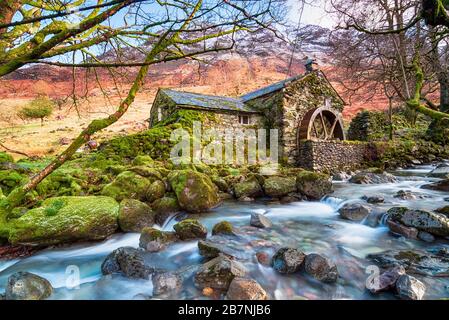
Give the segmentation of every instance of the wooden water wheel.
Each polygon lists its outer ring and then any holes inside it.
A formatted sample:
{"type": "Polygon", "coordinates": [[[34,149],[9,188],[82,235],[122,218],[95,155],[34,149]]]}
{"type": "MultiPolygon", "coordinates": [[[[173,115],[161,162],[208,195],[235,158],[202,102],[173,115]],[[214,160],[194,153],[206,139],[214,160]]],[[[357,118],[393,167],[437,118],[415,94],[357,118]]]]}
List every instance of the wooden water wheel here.
{"type": "Polygon", "coordinates": [[[308,111],[305,115],[300,124],[298,132],[298,140],[345,140],[345,138],[342,119],[338,113],[329,107],[321,107],[308,111]]]}

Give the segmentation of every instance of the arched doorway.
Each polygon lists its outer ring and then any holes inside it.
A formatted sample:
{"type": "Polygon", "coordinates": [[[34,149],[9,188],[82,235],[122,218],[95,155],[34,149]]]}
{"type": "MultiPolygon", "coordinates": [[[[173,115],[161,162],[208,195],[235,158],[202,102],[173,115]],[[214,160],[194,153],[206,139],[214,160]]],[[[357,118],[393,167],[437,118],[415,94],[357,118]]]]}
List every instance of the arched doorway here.
{"type": "Polygon", "coordinates": [[[320,107],[308,111],[300,122],[298,129],[298,145],[301,140],[345,140],[345,134],[343,128],[343,122],[339,113],[328,107],[320,107]]]}

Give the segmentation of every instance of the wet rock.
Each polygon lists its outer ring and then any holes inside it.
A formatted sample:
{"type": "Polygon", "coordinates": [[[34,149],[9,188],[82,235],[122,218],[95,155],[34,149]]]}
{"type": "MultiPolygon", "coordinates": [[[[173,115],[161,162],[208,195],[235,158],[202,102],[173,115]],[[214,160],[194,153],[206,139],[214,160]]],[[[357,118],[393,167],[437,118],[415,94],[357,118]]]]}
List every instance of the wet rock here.
{"type": "Polygon", "coordinates": [[[257,252],[256,254],[256,258],[258,262],[262,265],[266,266],[270,266],[271,262],[271,258],[269,254],[265,252],[257,252]]]}
{"type": "Polygon", "coordinates": [[[197,288],[202,289],[208,287],[213,289],[226,290],[228,289],[232,281],[236,277],[243,277],[246,275],[247,271],[242,264],[227,257],[223,256],[219,256],[202,265],[199,269],[194,278],[194,283],[197,288]]]}
{"type": "Polygon", "coordinates": [[[397,266],[402,266],[406,269],[407,273],[413,273],[430,276],[446,277],[449,276],[449,253],[443,250],[432,248],[427,251],[417,250],[391,250],[379,253],[367,255],[367,259],[371,260],[382,268],[391,268],[397,266]]]}
{"type": "Polygon", "coordinates": [[[254,202],[255,200],[255,199],[251,197],[245,197],[247,196],[238,198],[238,201],[241,202],[254,202]]]}
{"type": "Polygon", "coordinates": [[[445,197],[443,200],[447,202],[449,202],[449,197],[445,197]]]}
{"type": "Polygon", "coordinates": [[[416,165],[420,165],[423,163],[421,161],[416,159],[412,159],[411,161],[410,159],[411,164],[416,165]]]}
{"type": "Polygon", "coordinates": [[[398,222],[408,227],[413,227],[421,231],[424,231],[436,235],[446,237],[444,236],[449,236],[449,219],[442,214],[434,213],[422,210],[411,210],[407,208],[403,207],[393,207],[387,211],[388,219],[391,219],[393,221],[398,222]]]}
{"type": "Polygon", "coordinates": [[[392,233],[398,234],[411,239],[417,239],[419,234],[419,230],[413,227],[408,227],[396,222],[395,222],[391,220],[387,220],[387,225],[392,233]]]}
{"type": "Polygon", "coordinates": [[[325,174],[307,171],[302,171],[297,174],[296,180],[296,184],[298,192],[302,194],[308,198],[314,200],[318,200],[327,195],[333,192],[332,183],[331,177],[325,174]]]}
{"type": "Polygon", "coordinates": [[[168,245],[176,241],[177,239],[176,235],[172,232],[163,231],[150,227],[145,227],[142,231],[139,241],[139,246],[145,250],[149,252],[158,252],[165,249],[168,245]]]}
{"type": "Polygon", "coordinates": [[[396,283],[396,290],[398,295],[401,299],[408,300],[422,300],[426,290],[425,286],[422,282],[415,278],[409,275],[401,275],[398,279],[396,283]]]}
{"type": "Polygon", "coordinates": [[[234,191],[235,197],[241,201],[240,199],[251,198],[255,198],[259,197],[263,195],[263,192],[259,182],[256,177],[251,177],[242,182],[236,183],[234,186],[234,191]]]}
{"type": "Polygon", "coordinates": [[[256,213],[252,213],[251,216],[250,221],[250,225],[259,228],[269,228],[273,225],[272,224],[271,220],[266,217],[262,214],[256,213]]]}
{"type": "Polygon", "coordinates": [[[370,208],[361,204],[357,203],[348,203],[344,205],[338,210],[340,217],[341,217],[348,220],[355,221],[360,221],[364,219],[368,216],[370,212],[370,208]]]}
{"type": "Polygon", "coordinates": [[[297,249],[293,248],[281,248],[276,252],[272,258],[271,262],[271,266],[278,272],[282,274],[290,274],[299,271],[301,266],[304,261],[306,255],[302,252],[297,249]]]}
{"type": "Polygon", "coordinates": [[[396,283],[400,276],[405,275],[405,268],[401,266],[397,266],[381,274],[373,283],[367,284],[367,288],[370,292],[375,294],[386,291],[391,290],[395,288],[396,283]]]}
{"type": "Polygon", "coordinates": [[[214,176],[211,178],[213,183],[217,186],[220,191],[224,193],[228,193],[230,190],[230,188],[228,184],[224,178],[216,176],[214,176]]]}
{"type": "Polygon", "coordinates": [[[227,292],[226,299],[231,300],[267,300],[268,296],[266,292],[260,285],[258,282],[252,279],[248,279],[237,277],[235,277],[232,281],[227,292]]]}
{"type": "Polygon", "coordinates": [[[394,176],[390,174],[385,172],[381,173],[367,172],[360,172],[356,174],[349,180],[349,182],[357,184],[374,184],[393,183],[397,182],[397,180],[394,176]]]}
{"type": "Polygon", "coordinates": [[[177,294],[182,288],[183,278],[178,275],[171,272],[167,272],[165,273],[159,273],[155,274],[152,278],[153,288],[153,295],[164,295],[173,296],[177,294]]]}
{"type": "Polygon", "coordinates": [[[176,198],[172,197],[165,196],[165,197],[155,200],[151,205],[152,208],[155,213],[155,222],[160,225],[162,226],[167,219],[173,214],[181,211],[181,209],[176,198]]]}
{"type": "Polygon", "coordinates": [[[231,223],[227,221],[221,221],[213,226],[212,233],[212,235],[221,235],[219,234],[228,235],[234,235],[234,229],[231,223]]]}
{"type": "Polygon", "coordinates": [[[336,265],[328,259],[318,254],[310,254],[305,257],[304,262],[304,271],[316,279],[323,282],[329,283],[337,281],[338,277],[338,271],[336,265]]]}
{"type": "Polygon", "coordinates": [[[131,171],[124,171],[117,176],[112,183],[105,185],[101,192],[102,195],[107,196],[114,198],[118,201],[122,201],[124,199],[137,199],[145,202],[146,198],[148,189],[151,184],[151,180],[136,173],[131,171]]]}
{"type": "Polygon", "coordinates": [[[382,195],[378,195],[366,196],[366,195],[361,198],[364,200],[368,203],[373,204],[383,203],[385,201],[383,196],[382,195]]]}
{"type": "Polygon", "coordinates": [[[335,174],[334,174],[332,178],[333,180],[338,181],[348,181],[351,177],[351,175],[345,172],[340,172],[335,174]]]}
{"type": "Polygon", "coordinates": [[[394,197],[402,200],[415,200],[417,198],[411,191],[407,190],[399,190],[394,197]]]}
{"type": "Polygon", "coordinates": [[[149,206],[146,204],[137,200],[131,199],[124,199],[120,204],[119,210],[118,221],[120,227],[122,231],[127,232],[141,232],[144,227],[151,227],[154,223],[154,214],[149,206]]]}
{"type": "Polygon", "coordinates": [[[156,180],[148,188],[146,197],[149,202],[152,202],[163,197],[165,194],[165,183],[160,180],[156,180]]]}
{"type": "Polygon", "coordinates": [[[444,206],[446,207],[437,208],[439,209],[435,210],[435,212],[445,215],[447,217],[449,217],[449,206],[444,206]]]}
{"type": "Polygon", "coordinates": [[[428,242],[430,243],[435,241],[435,237],[431,234],[423,231],[420,231],[418,234],[418,239],[422,240],[423,241],[428,242]]]}
{"type": "Polygon", "coordinates": [[[195,212],[193,213],[204,212],[219,205],[220,200],[218,196],[218,189],[212,182],[208,176],[202,173],[190,170],[178,170],[176,171],[172,171],[168,176],[169,182],[177,197],[180,207],[189,212],[195,212]]]}
{"type": "Polygon", "coordinates": [[[222,254],[230,257],[234,257],[243,260],[248,259],[249,252],[242,251],[242,243],[240,239],[236,239],[234,236],[222,235],[216,235],[211,237],[206,240],[198,240],[198,247],[200,255],[207,258],[214,258],[222,254]]]}
{"type": "Polygon", "coordinates": [[[293,177],[277,177],[276,176],[265,179],[264,184],[264,189],[266,195],[271,197],[278,198],[288,195],[290,193],[296,192],[297,188],[296,187],[296,179],[293,177]]]}
{"type": "Polygon", "coordinates": [[[117,274],[115,273],[121,274],[129,278],[144,279],[148,279],[150,274],[154,269],[146,265],[143,256],[142,251],[131,247],[122,247],[115,250],[106,257],[101,266],[102,275],[117,274]]]}
{"type": "Polygon", "coordinates": [[[37,275],[27,272],[17,272],[9,277],[7,283],[5,293],[5,300],[43,300],[49,297],[53,293],[53,288],[48,280],[37,275]]]}
{"type": "Polygon", "coordinates": [[[445,180],[438,181],[430,184],[425,184],[420,188],[427,189],[440,191],[449,192],[449,179],[445,179],[445,180]]]}
{"type": "Polygon", "coordinates": [[[174,225],[174,229],[176,234],[179,239],[184,240],[203,239],[207,237],[207,230],[198,220],[194,219],[186,219],[174,225]]]}
{"type": "Polygon", "coordinates": [[[449,174],[449,164],[445,163],[441,163],[443,164],[440,164],[434,169],[429,173],[429,177],[443,178],[447,178],[449,174]]]}

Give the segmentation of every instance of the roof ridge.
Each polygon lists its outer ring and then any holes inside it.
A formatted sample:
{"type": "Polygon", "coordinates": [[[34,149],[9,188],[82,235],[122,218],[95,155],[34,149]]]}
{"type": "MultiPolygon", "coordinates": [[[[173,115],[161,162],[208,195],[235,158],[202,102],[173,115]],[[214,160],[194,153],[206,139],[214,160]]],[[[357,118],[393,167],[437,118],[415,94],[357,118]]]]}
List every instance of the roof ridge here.
{"type": "Polygon", "coordinates": [[[219,98],[233,99],[236,100],[241,101],[241,97],[233,97],[218,95],[206,94],[193,92],[181,90],[179,90],[171,88],[160,88],[159,90],[163,91],[170,90],[168,91],[173,91],[179,93],[183,93],[197,95],[210,97],[219,98]]]}

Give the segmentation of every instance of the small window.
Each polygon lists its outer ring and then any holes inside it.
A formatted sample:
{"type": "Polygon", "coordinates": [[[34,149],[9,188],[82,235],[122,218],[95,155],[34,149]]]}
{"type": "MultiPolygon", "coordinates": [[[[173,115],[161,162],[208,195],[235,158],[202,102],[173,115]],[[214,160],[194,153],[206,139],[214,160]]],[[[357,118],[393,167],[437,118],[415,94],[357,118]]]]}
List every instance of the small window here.
{"type": "Polygon", "coordinates": [[[241,114],[239,117],[239,123],[245,125],[246,125],[250,124],[250,120],[249,116],[245,115],[242,116],[241,114]]]}

